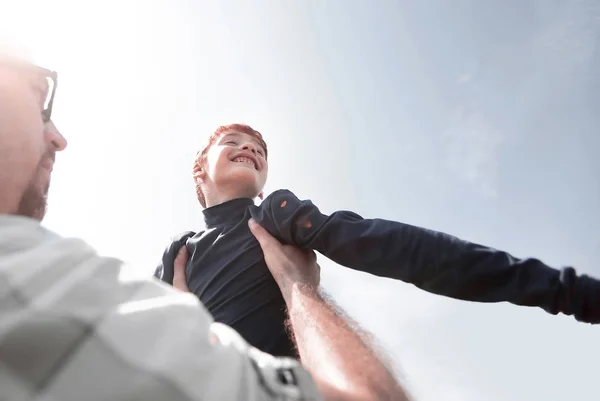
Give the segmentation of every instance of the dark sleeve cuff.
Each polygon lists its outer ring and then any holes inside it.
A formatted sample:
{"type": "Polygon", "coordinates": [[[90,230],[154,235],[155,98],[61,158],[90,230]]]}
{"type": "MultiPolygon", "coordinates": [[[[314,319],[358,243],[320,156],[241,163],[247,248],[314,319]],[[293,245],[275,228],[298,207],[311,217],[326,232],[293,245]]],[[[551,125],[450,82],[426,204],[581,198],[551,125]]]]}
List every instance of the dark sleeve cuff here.
{"type": "Polygon", "coordinates": [[[560,278],[563,290],[559,302],[560,313],[561,312],[567,315],[573,315],[577,321],[588,323],[595,324],[600,323],[600,281],[586,275],[577,276],[575,269],[571,267],[562,269],[560,278]]]}

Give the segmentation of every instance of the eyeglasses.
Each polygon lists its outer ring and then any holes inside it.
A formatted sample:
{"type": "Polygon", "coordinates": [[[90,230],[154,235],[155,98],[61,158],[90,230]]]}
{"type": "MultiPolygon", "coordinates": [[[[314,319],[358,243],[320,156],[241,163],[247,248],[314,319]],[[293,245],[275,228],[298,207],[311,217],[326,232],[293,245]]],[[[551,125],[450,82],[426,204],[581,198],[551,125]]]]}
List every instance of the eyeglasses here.
{"type": "Polygon", "coordinates": [[[40,79],[45,79],[46,84],[43,88],[39,89],[44,92],[45,97],[42,110],[42,118],[45,123],[50,121],[51,117],[53,104],[57,86],[57,73],[55,72],[21,60],[17,59],[0,56],[0,67],[14,68],[19,71],[22,71],[40,79]]]}

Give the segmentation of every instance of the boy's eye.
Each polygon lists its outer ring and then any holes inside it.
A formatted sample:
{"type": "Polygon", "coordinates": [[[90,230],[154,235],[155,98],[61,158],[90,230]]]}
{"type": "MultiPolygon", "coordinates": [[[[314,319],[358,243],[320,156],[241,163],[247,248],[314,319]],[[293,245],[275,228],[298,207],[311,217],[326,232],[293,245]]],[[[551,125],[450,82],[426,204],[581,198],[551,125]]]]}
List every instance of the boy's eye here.
{"type": "Polygon", "coordinates": [[[225,144],[228,145],[236,145],[238,144],[234,141],[230,140],[228,141],[226,141],[225,144]]]}

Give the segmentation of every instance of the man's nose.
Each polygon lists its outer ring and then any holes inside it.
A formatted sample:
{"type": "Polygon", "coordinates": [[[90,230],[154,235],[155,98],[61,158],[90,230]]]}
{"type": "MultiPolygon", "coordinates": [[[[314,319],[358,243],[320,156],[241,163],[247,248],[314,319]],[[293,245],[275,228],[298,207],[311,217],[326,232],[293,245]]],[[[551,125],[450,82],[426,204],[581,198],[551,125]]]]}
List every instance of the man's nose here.
{"type": "Polygon", "coordinates": [[[55,151],[62,151],[66,148],[67,144],[66,140],[56,127],[52,121],[46,122],[44,134],[45,140],[53,146],[55,151]]]}

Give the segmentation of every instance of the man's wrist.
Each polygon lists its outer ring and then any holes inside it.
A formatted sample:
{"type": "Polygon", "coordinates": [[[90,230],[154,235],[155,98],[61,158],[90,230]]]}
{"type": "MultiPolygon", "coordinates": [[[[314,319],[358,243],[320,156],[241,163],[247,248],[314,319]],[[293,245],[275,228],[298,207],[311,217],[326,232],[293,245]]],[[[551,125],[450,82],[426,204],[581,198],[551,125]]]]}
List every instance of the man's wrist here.
{"type": "Polygon", "coordinates": [[[311,284],[295,282],[285,286],[285,290],[282,290],[282,294],[287,306],[289,311],[293,305],[295,300],[301,297],[308,297],[319,300],[322,300],[319,288],[319,286],[311,284]]]}

